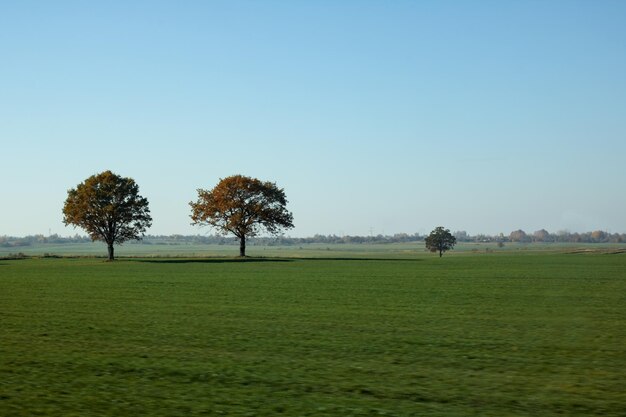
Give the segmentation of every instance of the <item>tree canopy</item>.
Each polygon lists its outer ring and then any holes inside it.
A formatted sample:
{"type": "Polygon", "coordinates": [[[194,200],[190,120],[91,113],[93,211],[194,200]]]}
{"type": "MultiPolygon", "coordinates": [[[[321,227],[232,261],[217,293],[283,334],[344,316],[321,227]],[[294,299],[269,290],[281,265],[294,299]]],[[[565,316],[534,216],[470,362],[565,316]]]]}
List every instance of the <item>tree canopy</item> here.
{"type": "Polygon", "coordinates": [[[432,231],[425,239],[425,244],[427,249],[431,252],[439,252],[440,258],[443,254],[443,253],[453,248],[456,243],[456,238],[450,233],[449,229],[444,229],[444,227],[439,226],[432,231]]]}
{"type": "Polygon", "coordinates": [[[531,238],[524,231],[520,229],[517,230],[512,232],[511,232],[509,236],[509,240],[512,242],[530,242],[531,238]]]}
{"type": "Polygon", "coordinates": [[[239,175],[235,175],[220,180],[212,190],[198,189],[198,199],[189,203],[192,209],[191,219],[195,225],[207,225],[216,229],[219,233],[235,235],[240,241],[240,256],[244,257],[246,248],[246,238],[255,236],[264,230],[271,234],[278,234],[284,229],[293,228],[293,216],[286,208],[287,200],[283,189],[278,188],[275,183],[261,181],[255,178],[239,175]]]}
{"type": "Polygon", "coordinates": [[[147,199],[139,195],[139,188],[133,179],[120,177],[109,170],[90,177],[72,189],[68,190],[68,195],[63,208],[64,222],[66,226],[70,224],[84,229],[93,241],[98,240],[105,242],[108,247],[108,260],[114,260],[114,244],[120,244],[128,240],[139,240],[152,223],[147,199]]]}

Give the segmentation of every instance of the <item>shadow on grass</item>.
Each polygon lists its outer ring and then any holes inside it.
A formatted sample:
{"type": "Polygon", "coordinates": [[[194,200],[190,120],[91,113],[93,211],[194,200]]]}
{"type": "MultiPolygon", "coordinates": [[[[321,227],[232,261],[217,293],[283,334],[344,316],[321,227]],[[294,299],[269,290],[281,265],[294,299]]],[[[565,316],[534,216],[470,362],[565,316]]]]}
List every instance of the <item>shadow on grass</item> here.
{"type": "Polygon", "coordinates": [[[30,259],[31,258],[23,257],[4,257],[0,259],[0,265],[8,265],[6,262],[20,261],[28,259],[30,259]]]}
{"type": "Polygon", "coordinates": [[[295,259],[269,258],[183,258],[179,259],[167,258],[161,259],[144,259],[132,260],[137,262],[148,263],[173,264],[194,263],[247,263],[270,262],[293,262],[295,259]]]}
{"type": "Polygon", "coordinates": [[[423,259],[397,258],[399,259],[387,258],[359,257],[321,257],[276,258],[261,258],[248,257],[244,258],[179,258],[133,259],[128,259],[135,262],[165,264],[203,263],[262,263],[266,262],[271,263],[284,263],[302,261],[374,261],[397,262],[418,262],[423,259]]]}
{"type": "Polygon", "coordinates": [[[371,257],[305,257],[301,258],[293,258],[298,260],[317,261],[373,261],[396,262],[417,262],[422,261],[422,259],[402,258],[387,258],[379,257],[381,258],[371,257]]]}

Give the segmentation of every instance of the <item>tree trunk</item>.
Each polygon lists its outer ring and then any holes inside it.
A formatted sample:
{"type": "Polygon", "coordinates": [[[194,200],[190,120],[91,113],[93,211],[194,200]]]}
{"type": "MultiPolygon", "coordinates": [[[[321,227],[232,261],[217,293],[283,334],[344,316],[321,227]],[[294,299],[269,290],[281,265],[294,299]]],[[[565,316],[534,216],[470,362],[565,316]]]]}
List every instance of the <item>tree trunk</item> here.
{"type": "Polygon", "coordinates": [[[108,259],[109,261],[113,261],[114,259],[114,247],[112,243],[110,244],[108,244],[108,259]]]}
{"type": "Polygon", "coordinates": [[[443,252],[440,248],[439,252],[439,256],[442,257],[442,252],[443,252]]]}
{"type": "Polygon", "coordinates": [[[246,242],[246,238],[245,235],[244,235],[240,237],[240,257],[245,257],[246,242]]]}

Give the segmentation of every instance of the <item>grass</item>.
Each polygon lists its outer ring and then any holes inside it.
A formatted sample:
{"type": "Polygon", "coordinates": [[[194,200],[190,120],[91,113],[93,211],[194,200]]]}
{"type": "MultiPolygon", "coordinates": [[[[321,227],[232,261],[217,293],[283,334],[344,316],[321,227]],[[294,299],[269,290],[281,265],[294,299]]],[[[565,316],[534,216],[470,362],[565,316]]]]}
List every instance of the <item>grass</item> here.
{"type": "Polygon", "coordinates": [[[98,259],[46,259],[0,260],[0,416],[56,415],[79,416],[155,415],[304,416],[532,416],[581,415],[624,416],[626,408],[626,254],[572,254],[526,251],[511,251],[498,253],[464,253],[439,259],[434,255],[394,255],[381,259],[349,259],[251,259],[241,262],[231,259],[125,259],[110,264],[98,259]]]}
{"type": "MultiPolygon", "coordinates": [[[[248,245],[247,254],[254,257],[284,257],[301,258],[338,257],[365,258],[369,257],[402,258],[426,255],[424,242],[411,242],[409,243],[377,244],[323,244],[319,243],[285,246],[264,246],[248,245]]],[[[225,257],[239,255],[239,244],[220,245],[216,244],[191,244],[187,243],[163,245],[128,242],[115,248],[115,257],[225,257]]],[[[596,243],[592,244],[578,243],[507,243],[500,249],[495,242],[476,243],[470,242],[460,242],[450,254],[493,252],[531,252],[542,251],[557,252],[582,250],[601,251],[626,250],[626,244],[596,243]]],[[[20,253],[26,256],[64,256],[105,257],[107,253],[105,244],[101,242],[90,242],[88,243],[41,243],[20,247],[0,247],[0,258],[13,256],[20,253]]]]}

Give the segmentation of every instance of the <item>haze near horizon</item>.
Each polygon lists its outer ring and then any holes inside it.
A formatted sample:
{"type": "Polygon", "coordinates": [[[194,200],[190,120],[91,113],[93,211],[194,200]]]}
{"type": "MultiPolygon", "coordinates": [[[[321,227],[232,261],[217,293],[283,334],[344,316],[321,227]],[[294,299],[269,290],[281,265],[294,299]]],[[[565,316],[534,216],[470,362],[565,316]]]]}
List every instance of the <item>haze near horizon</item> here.
{"type": "Polygon", "coordinates": [[[485,2],[443,2],[431,3],[364,1],[292,3],[278,2],[131,2],[83,3],[68,1],[50,3],[26,2],[0,4],[0,138],[2,142],[2,208],[0,235],[73,234],[83,231],[63,226],[61,210],[69,188],[106,169],[135,179],[149,203],[154,221],[148,234],[205,234],[213,231],[191,226],[189,202],[196,198],[196,188],[211,188],[222,178],[237,173],[275,182],[285,190],[295,223],[291,236],[322,234],[359,235],[428,232],[439,225],[473,234],[508,234],[515,229],[626,232],[623,158],[626,152],[626,3],[577,1],[503,3],[485,2]]]}

